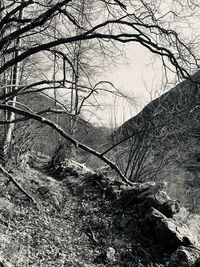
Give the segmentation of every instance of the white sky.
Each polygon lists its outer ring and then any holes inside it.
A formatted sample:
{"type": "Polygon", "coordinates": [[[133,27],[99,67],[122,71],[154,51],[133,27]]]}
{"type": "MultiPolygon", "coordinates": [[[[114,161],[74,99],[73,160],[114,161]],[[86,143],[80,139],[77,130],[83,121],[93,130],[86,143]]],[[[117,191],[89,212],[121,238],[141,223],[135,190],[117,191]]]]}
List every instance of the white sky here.
{"type": "MultiPolygon", "coordinates": [[[[161,62],[157,59],[155,62],[150,52],[139,44],[128,44],[126,51],[126,55],[130,65],[121,65],[111,69],[113,70],[106,74],[104,78],[112,82],[126,94],[132,97],[134,96],[138,105],[137,106],[133,105],[132,106],[123,100],[117,99],[111,96],[107,96],[101,99],[101,103],[105,104],[105,108],[101,111],[98,111],[97,114],[100,119],[93,118],[91,121],[95,122],[100,125],[114,126],[122,124],[122,123],[135,115],[149,102],[174,86],[177,78],[174,74],[168,72],[168,78],[170,83],[167,88],[163,88],[164,86],[162,79],[164,75],[161,62]]],[[[161,13],[165,14],[166,26],[167,27],[174,29],[180,34],[181,38],[186,40],[187,42],[191,41],[198,51],[200,48],[195,46],[199,45],[200,35],[199,31],[200,27],[200,13],[199,0],[191,1],[184,0],[178,1],[168,0],[170,1],[160,1],[159,4],[161,13]],[[172,23],[169,19],[173,16],[170,10],[172,10],[178,14],[178,16],[173,18],[172,23]]],[[[163,16],[158,14],[157,14],[157,16],[163,16]]]]}
{"type": "Polygon", "coordinates": [[[104,106],[103,110],[97,112],[98,119],[92,118],[91,120],[99,125],[112,126],[121,125],[125,121],[137,114],[146,104],[159,95],[163,93],[163,89],[161,85],[162,73],[161,66],[158,60],[155,63],[151,54],[146,49],[139,45],[135,44],[127,46],[126,54],[129,64],[120,65],[113,68],[110,72],[106,74],[105,79],[114,83],[116,87],[120,89],[124,94],[129,96],[134,97],[135,101],[132,101],[132,104],[122,98],[111,96],[102,97],[100,101],[104,106]]]}

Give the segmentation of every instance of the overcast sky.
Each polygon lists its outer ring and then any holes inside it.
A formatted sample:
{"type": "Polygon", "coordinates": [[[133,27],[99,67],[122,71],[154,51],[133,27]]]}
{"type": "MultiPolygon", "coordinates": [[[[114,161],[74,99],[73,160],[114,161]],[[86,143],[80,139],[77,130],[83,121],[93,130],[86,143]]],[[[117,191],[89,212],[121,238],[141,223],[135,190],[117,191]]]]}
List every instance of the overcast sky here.
{"type": "Polygon", "coordinates": [[[139,45],[136,44],[127,46],[126,50],[126,54],[129,64],[125,64],[114,67],[112,70],[105,75],[105,79],[114,83],[116,87],[120,89],[125,95],[132,97],[131,103],[122,98],[106,95],[106,97],[101,97],[100,101],[104,106],[103,110],[96,113],[97,117],[98,118],[94,117],[90,120],[100,125],[112,126],[121,125],[125,121],[137,114],[146,104],[156,97],[163,93],[165,90],[162,85],[162,74],[161,65],[158,58],[157,61],[146,49],[139,45]]]}

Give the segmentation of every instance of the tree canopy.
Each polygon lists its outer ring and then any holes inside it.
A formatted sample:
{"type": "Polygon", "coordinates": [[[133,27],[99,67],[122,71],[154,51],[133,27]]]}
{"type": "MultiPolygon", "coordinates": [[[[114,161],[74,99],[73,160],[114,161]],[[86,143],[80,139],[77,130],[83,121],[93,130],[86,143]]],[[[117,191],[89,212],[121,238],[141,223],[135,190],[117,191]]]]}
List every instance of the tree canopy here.
{"type": "MultiPolygon", "coordinates": [[[[176,72],[179,77],[191,79],[191,74],[199,68],[199,57],[198,52],[199,38],[196,23],[198,19],[199,8],[198,1],[172,0],[167,3],[161,3],[161,1],[141,0],[127,0],[123,1],[113,0],[85,0],[79,1],[75,0],[51,1],[44,0],[40,1],[29,0],[11,1],[3,0],[0,4],[0,86],[0,109],[8,112],[10,114],[2,119],[2,123],[9,124],[16,122],[16,118],[11,115],[16,113],[23,117],[35,119],[51,126],[63,135],[70,141],[81,148],[99,157],[113,167],[112,163],[105,157],[104,153],[99,153],[76,142],[71,135],[62,132],[58,125],[33,112],[16,101],[15,97],[30,90],[36,92],[46,89],[67,88],[75,92],[74,104],[71,104],[71,109],[63,111],[75,116],[79,114],[84,102],[98,89],[101,82],[92,79],[92,75],[97,71],[99,66],[104,66],[106,60],[115,61],[115,53],[126,48],[125,44],[132,44],[137,43],[144,47],[154,55],[160,57],[164,68],[176,72]],[[87,91],[81,98],[75,94],[87,91]],[[44,74],[38,76],[40,72],[44,74]]],[[[117,167],[114,167],[125,180],[126,179],[117,167]]]]}

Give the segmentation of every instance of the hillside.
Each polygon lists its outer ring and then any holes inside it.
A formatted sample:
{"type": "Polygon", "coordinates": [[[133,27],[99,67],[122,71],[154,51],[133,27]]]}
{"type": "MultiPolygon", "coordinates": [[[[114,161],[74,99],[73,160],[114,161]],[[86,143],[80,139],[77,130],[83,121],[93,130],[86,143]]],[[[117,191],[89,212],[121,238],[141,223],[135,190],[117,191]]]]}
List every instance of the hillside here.
{"type": "MultiPolygon", "coordinates": [[[[69,143],[57,134],[57,132],[49,127],[37,122],[32,120],[28,120],[27,122],[20,122],[16,123],[13,135],[11,155],[17,162],[18,158],[29,150],[31,150],[46,154],[47,155],[52,156],[55,150],[61,143],[65,143],[66,145],[70,147],[69,143]]],[[[60,114],[58,115],[52,112],[48,112],[48,109],[55,110],[55,101],[46,95],[39,93],[29,93],[27,94],[23,94],[18,97],[17,101],[24,105],[34,112],[40,112],[46,110],[46,113],[43,113],[43,116],[51,120],[56,123],[67,133],[69,133],[70,125],[70,116],[66,113],[60,114]]],[[[113,130],[106,127],[96,127],[92,124],[80,116],[77,119],[75,132],[74,134],[74,138],[86,145],[87,145],[95,149],[102,145],[106,142],[107,137],[111,132],[113,130]]],[[[103,164],[97,160],[95,162],[90,159],[90,155],[82,151],[76,150],[76,157],[82,162],[87,160],[89,165],[94,166],[98,166],[103,164]]],[[[63,106],[57,105],[56,109],[63,110],[63,106]]],[[[3,137],[3,127],[1,127],[0,132],[0,136],[3,137]]]]}
{"type": "MultiPolygon", "coordinates": [[[[0,248],[1,252],[0,263],[3,267],[44,266],[102,267],[200,267],[200,234],[199,215],[191,213],[199,213],[199,150],[197,133],[199,120],[198,109],[199,93],[196,87],[187,80],[167,93],[149,104],[136,116],[120,127],[112,136],[115,142],[132,135],[132,136],[108,153],[108,157],[115,160],[118,165],[134,183],[130,185],[122,183],[114,172],[109,169],[96,170],[97,161],[94,165],[94,169],[87,168],[85,164],[76,161],[83,160],[84,154],[76,154],[76,160],[71,160],[66,153],[63,159],[57,166],[53,165],[54,170],[49,171],[47,163],[60,141],[56,133],[46,127],[42,128],[39,124],[32,121],[17,124],[14,132],[13,155],[19,150],[24,157],[20,159],[20,168],[16,168],[15,164],[8,165],[9,171],[6,175],[0,175],[1,180],[0,199],[0,225],[1,237],[0,248]],[[11,178],[12,176],[23,189],[16,188],[11,178]],[[24,194],[24,189],[31,198],[24,194]],[[37,168],[42,166],[46,168],[37,168]]],[[[106,141],[110,130],[104,128],[100,130],[83,121],[76,137],[83,142],[95,148],[106,141]]],[[[39,104],[34,111],[38,111],[53,107],[53,102],[46,98],[37,95],[20,100],[26,105],[33,108],[31,104],[35,102],[39,104]]],[[[63,114],[57,118],[56,115],[47,114],[54,121],[59,120],[58,122],[67,132],[69,119],[63,114]]]]}
{"type": "MultiPolygon", "coordinates": [[[[119,133],[120,131],[123,135],[127,135],[127,132],[133,133],[135,129],[136,131],[145,127],[143,126],[156,126],[164,124],[168,125],[168,121],[171,120],[173,124],[177,118],[179,123],[183,122],[181,120],[186,124],[191,112],[195,108],[194,118],[198,116],[199,103],[200,99],[200,95],[199,86],[195,83],[200,83],[200,70],[191,77],[192,80],[186,80],[180,83],[176,86],[167,92],[163,94],[159,97],[152,101],[143,108],[141,112],[134,117],[125,122],[118,130],[119,133]]],[[[194,126],[195,120],[194,122],[190,121],[190,127],[194,126]]],[[[198,122],[195,123],[198,125],[198,122]]]]}
{"type": "MultiPolygon", "coordinates": [[[[149,103],[140,113],[123,124],[113,135],[114,143],[127,138],[126,142],[121,143],[120,148],[116,149],[116,153],[122,153],[124,159],[121,164],[123,169],[125,170],[130,179],[138,181],[155,180],[164,180],[168,181],[168,189],[170,194],[177,197],[183,203],[192,209],[193,211],[200,212],[200,195],[199,188],[200,166],[199,162],[200,150],[200,133],[199,129],[200,117],[200,93],[198,85],[189,80],[186,80],[179,84],[163,95],[149,103]]],[[[192,76],[193,81],[200,82],[200,71],[192,76]]]]}
{"type": "Polygon", "coordinates": [[[13,185],[8,179],[1,175],[0,204],[0,226],[1,238],[0,246],[1,254],[0,263],[2,267],[47,266],[96,267],[185,267],[198,267],[200,258],[199,241],[199,218],[179,211],[178,201],[173,200],[166,195],[164,183],[153,183],[135,184],[131,186],[125,186],[115,182],[115,177],[108,174],[98,175],[94,173],[83,172],[79,170],[78,175],[71,175],[68,168],[60,181],[31,168],[27,165],[23,172],[12,168],[12,173],[17,181],[35,200],[35,204],[29,201],[26,196],[13,185]]]}
{"type": "Polygon", "coordinates": [[[200,68],[199,48],[200,44],[200,10],[199,0],[148,1],[144,0],[84,0],[80,1],[64,0],[37,1],[31,0],[0,0],[0,267],[185,267],[200,267],[200,68]],[[133,114],[130,109],[133,103],[137,105],[135,97],[144,95],[153,85],[163,83],[168,89],[172,76],[186,80],[151,102],[137,115],[118,128],[118,119],[124,121],[128,114],[133,114]],[[96,127],[91,122],[96,119],[103,123],[107,119],[113,129],[105,127],[96,127]],[[199,70],[191,77],[191,72],[199,70]]]}

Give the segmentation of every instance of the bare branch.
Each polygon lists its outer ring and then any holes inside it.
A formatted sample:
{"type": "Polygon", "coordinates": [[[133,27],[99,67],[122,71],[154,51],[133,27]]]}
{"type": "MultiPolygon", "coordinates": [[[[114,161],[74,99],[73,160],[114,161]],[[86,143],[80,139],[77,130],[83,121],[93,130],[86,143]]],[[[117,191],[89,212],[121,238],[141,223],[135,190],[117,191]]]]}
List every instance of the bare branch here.
{"type": "Polygon", "coordinates": [[[24,195],[36,205],[37,205],[37,204],[33,197],[21,187],[21,186],[11,174],[9,174],[0,164],[0,170],[3,174],[4,175],[8,178],[9,178],[9,180],[13,182],[13,183],[24,195]]]}
{"type": "Polygon", "coordinates": [[[51,127],[51,128],[55,130],[63,137],[67,140],[71,142],[76,147],[81,149],[97,157],[107,164],[108,165],[114,170],[115,170],[118,175],[119,175],[123,182],[127,183],[125,184],[133,185],[122,173],[118,167],[111,161],[103,155],[102,154],[83,144],[79,142],[64,132],[64,130],[56,124],[49,120],[34,113],[29,112],[21,110],[22,109],[15,108],[11,106],[0,104],[0,110],[9,110],[15,113],[31,119],[33,119],[51,127]]]}

